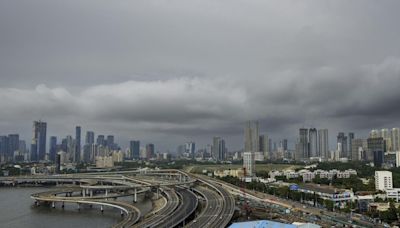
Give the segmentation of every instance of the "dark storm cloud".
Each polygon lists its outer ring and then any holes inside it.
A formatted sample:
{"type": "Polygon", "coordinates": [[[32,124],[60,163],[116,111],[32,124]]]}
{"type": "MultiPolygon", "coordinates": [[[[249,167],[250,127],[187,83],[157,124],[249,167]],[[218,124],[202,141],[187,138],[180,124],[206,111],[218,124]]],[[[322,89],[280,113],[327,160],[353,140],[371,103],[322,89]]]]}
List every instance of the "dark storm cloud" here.
{"type": "Polygon", "coordinates": [[[276,137],[295,138],[299,126],[329,127],[333,135],[340,130],[366,131],[371,128],[400,126],[399,116],[400,78],[400,30],[396,28],[400,17],[397,11],[400,5],[398,1],[256,1],[206,1],[202,0],[184,1],[68,1],[40,0],[36,1],[0,1],[0,125],[2,133],[17,131],[25,132],[25,138],[30,138],[30,124],[32,120],[41,118],[49,122],[50,133],[61,134],[72,132],[74,124],[80,124],[87,128],[109,133],[118,132],[124,140],[131,138],[150,139],[169,149],[181,141],[190,139],[205,143],[214,135],[226,135],[233,138],[232,147],[241,148],[240,136],[244,120],[261,119],[262,131],[267,131],[276,137]]]}

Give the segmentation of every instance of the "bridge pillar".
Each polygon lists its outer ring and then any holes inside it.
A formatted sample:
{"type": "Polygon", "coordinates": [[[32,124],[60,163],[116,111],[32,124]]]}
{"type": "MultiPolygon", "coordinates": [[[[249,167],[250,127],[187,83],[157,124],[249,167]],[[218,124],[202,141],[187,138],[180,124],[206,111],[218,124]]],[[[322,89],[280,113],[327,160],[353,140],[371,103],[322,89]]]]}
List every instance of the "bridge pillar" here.
{"type": "Polygon", "coordinates": [[[105,196],[108,196],[108,189],[106,189],[105,192],[105,196]]]}
{"type": "Polygon", "coordinates": [[[101,212],[103,213],[104,212],[103,205],[101,205],[100,208],[101,212]]]}
{"type": "Polygon", "coordinates": [[[62,206],[61,206],[64,210],[64,202],[62,202],[62,206]]]}
{"type": "Polygon", "coordinates": [[[52,208],[55,208],[55,202],[53,200],[52,204],[52,208]]]}
{"type": "Polygon", "coordinates": [[[121,212],[121,217],[125,216],[124,215],[124,213],[121,209],[120,214],[121,212]]]}
{"type": "Polygon", "coordinates": [[[137,200],[137,188],[134,188],[134,201],[136,204],[137,200]]]}
{"type": "Polygon", "coordinates": [[[91,189],[90,191],[89,189],[90,197],[93,197],[93,190],[91,189]]]}

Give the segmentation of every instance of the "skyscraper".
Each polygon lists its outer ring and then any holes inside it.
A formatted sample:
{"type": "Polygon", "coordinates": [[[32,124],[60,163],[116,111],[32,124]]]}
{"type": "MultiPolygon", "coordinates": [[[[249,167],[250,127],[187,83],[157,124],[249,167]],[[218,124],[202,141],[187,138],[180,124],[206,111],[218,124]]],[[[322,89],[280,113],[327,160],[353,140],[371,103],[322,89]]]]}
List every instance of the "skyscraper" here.
{"type": "Polygon", "coordinates": [[[110,150],[114,150],[115,149],[114,136],[112,135],[108,135],[107,138],[106,142],[107,146],[110,150]]]}
{"type": "Polygon", "coordinates": [[[391,131],[391,136],[392,150],[395,151],[400,151],[400,129],[398,128],[393,128],[391,131]]]}
{"type": "Polygon", "coordinates": [[[130,141],[130,158],[133,159],[139,159],[140,157],[140,141],[138,141],[132,140],[134,141],[130,141]]]}
{"type": "Polygon", "coordinates": [[[367,140],[363,139],[353,139],[352,142],[351,157],[353,161],[363,161],[368,159],[367,154],[367,150],[368,146],[367,144],[367,140]]]}
{"type": "Polygon", "coordinates": [[[194,158],[195,152],[195,142],[189,142],[185,144],[185,148],[186,152],[189,156],[190,158],[194,158]]]}
{"type": "Polygon", "coordinates": [[[93,131],[87,131],[86,133],[85,144],[92,145],[90,144],[94,144],[94,138],[95,136],[93,131]]]}
{"type": "Polygon", "coordinates": [[[56,136],[52,136],[50,137],[49,154],[49,159],[54,162],[55,162],[57,149],[57,138],[56,136]]]}
{"type": "Polygon", "coordinates": [[[259,152],[260,151],[259,144],[259,125],[258,121],[248,121],[246,124],[244,131],[245,139],[245,145],[244,150],[247,151],[259,152]]]}
{"type": "Polygon", "coordinates": [[[261,153],[262,151],[264,155],[264,159],[266,160],[270,159],[271,156],[270,155],[271,152],[270,147],[270,140],[267,134],[263,135],[260,135],[259,138],[259,148],[261,153]]]}
{"type": "Polygon", "coordinates": [[[96,142],[96,144],[100,146],[100,145],[105,146],[106,146],[106,142],[105,137],[104,135],[98,135],[96,142]]]}
{"type": "Polygon", "coordinates": [[[342,147],[341,150],[340,158],[348,158],[348,152],[347,150],[348,146],[347,141],[347,137],[343,132],[339,132],[338,136],[337,137],[337,143],[340,143],[342,147]]]}
{"type": "Polygon", "coordinates": [[[8,156],[7,156],[9,161],[12,161],[14,156],[14,152],[19,150],[19,135],[17,134],[12,134],[8,135],[8,144],[9,142],[8,151],[8,156]]]}
{"type": "Polygon", "coordinates": [[[152,143],[146,145],[146,159],[148,160],[154,157],[155,153],[155,149],[154,144],[150,144],[152,143]]]}
{"type": "Polygon", "coordinates": [[[312,157],[317,157],[319,156],[318,149],[318,141],[317,132],[316,128],[310,128],[309,131],[309,156],[312,157]]]}
{"type": "Polygon", "coordinates": [[[75,145],[76,149],[75,147],[75,162],[78,163],[81,161],[81,128],[80,126],[76,126],[76,130],[75,145]]]}
{"type": "Polygon", "coordinates": [[[215,160],[220,161],[224,161],[226,157],[225,152],[226,152],[225,143],[224,139],[223,139],[220,137],[214,137],[213,139],[212,152],[212,156],[215,160]]]}
{"type": "Polygon", "coordinates": [[[379,137],[377,138],[369,138],[367,139],[368,151],[370,157],[373,157],[373,160],[375,167],[381,167],[384,162],[384,154],[386,151],[386,141],[382,138],[384,137],[379,137]]]}
{"type": "Polygon", "coordinates": [[[31,160],[34,161],[44,160],[45,159],[46,149],[46,139],[47,123],[45,122],[38,121],[34,121],[33,126],[33,136],[31,146],[31,160]]]}
{"type": "Polygon", "coordinates": [[[321,129],[319,130],[318,131],[318,139],[319,151],[320,157],[327,159],[329,156],[329,144],[328,129],[321,129]]]}
{"type": "Polygon", "coordinates": [[[347,152],[348,150],[348,156],[351,160],[352,158],[352,152],[351,154],[352,148],[352,141],[354,138],[354,133],[350,132],[348,135],[348,142],[349,146],[347,152]]]}
{"type": "Polygon", "coordinates": [[[296,145],[296,149],[295,160],[301,160],[308,159],[309,157],[309,150],[308,133],[308,129],[304,128],[300,128],[299,131],[299,139],[297,144],[296,145]]]}
{"type": "Polygon", "coordinates": [[[8,160],[9,152],[9,144],[8,137],[6,136],[0,136],[0,157],[1,161],[6,161],[8,160]]]}

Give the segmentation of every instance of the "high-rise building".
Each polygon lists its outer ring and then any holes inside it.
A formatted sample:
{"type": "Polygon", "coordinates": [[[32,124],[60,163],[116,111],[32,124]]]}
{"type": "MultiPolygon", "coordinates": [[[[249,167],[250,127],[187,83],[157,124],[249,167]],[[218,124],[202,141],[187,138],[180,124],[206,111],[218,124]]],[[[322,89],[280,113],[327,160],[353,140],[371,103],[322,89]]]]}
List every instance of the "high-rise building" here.
{"type": "Polygon", "coordinates": [[[220,161],[224,161],[226,158],[226,153],[225,140],[220,137],[214,137],[213,139],[212,152],[212,156],[215,160],[220,161]]]}
{"type": "Polygon", "coordinates": [[[310,128],[309,131],[309,156],[312,157],[319,157],[318,148],[318,143],[317,139],[318,139],[317,135],[317,131],[316,128],[310,128]]]}
{"type": "Polygon", "coordinates": [[[24,155],[24,160],[27,161],[29,160],[29,155],[27,153],[27,149],[25,140],[19,140],[19,150],[22,155],[24,155]]]}
{"type": "Polygon", "coordinates": [[[355,135],[353,132],[350,132],[348,135],[348,146],[347,150],[348,152],[348,156],[351,160],[352,158],[352,152],[351,154],[352,148],[352,140],[354,139],[355,135]]]}
{"type": "Polygon", "coordinates": [[[320,157],[327,159],[329,156],[329,144],[328,129],[319,129],[318,132],[318,146],[320,157]]]}
{"type": "Polygon", "coordinates": [[[93,131],[87,131],[86,134],[85,140],[85,144],[86,144],[90,145],[95,143],[94,139],[95,135],[93,131]]]}
{"type": "Polygon", "coordinates": [[[244,131],[245,139],[245,141],[244,150],[247,151],[259,152],[260,151],[259,144],[259,125],[258,121],[248,121],[246,124],[244,131]]]}
{"type": "Polygon", "coordinates": [[[398,128],[393,128],[391,131],[391,136],[392,150],[395,151],[400,151],[400,129],[398,128]]]}
{"type": "Polygon", "coordinates": [[[381,191],[385,191],[389,189],[393,189],[393,185],[392,172],[388,171],[375,171],[375,187],[376,191],[380,190],[381,191]]]}
{"type": "Polygon", "coordinates": [[[342,158],[346,158],[350,157],[348,155],[348,150],[347,152],[348,147],[347,140],[347,136],[345,136],[345,133],[341,132],[340,131],[337,137],[337,143],[340,143],[342,147],[341,149],[341,153],[340,157],[342,158]]]}
{"type": "Polygon", "coordinates": [[[54,162],[55,162],[56,158],[57,148],[57,138],[56,136],[52,136],[50,137],[49,154],[49,159],[54,162]]]}
{"type": "Polygon", "coordinates": [[[368,160],[367,153],[367,147],[368,149],[367,140],[365,139],[353,139],[352,142],[351,154],[351,159],[354,161],[363,161],[368,160]]]}
{"type": "Polygon", "coordinates": [[[271,153],[270,140],[267,134],[263,135],[260,135],[259,138],[259,142],[260,146],[259,147],[261,153],[262,151],[264,155],[264,159],[266,159],[267,160],[271,158],[271,153]]]}
{"type": "Polygon", "coordinates": [[[155,153],[155,149],[154,144],[150,144],[152,143],[146,145],[146,159],[148,160],[154,157],[155,153]]]}
{"type": "Polygon", "coordinates": [[[9,154],[7,156],[9,161],[13,160],[14,154],[17,151],[19,151],[19,135],[17,134],[9,134],[8,137],[8,144],[9,142],[8,150],[9,154]]]}
{"type": "Polygon", "coordinates": [[[288,140],[287,139],[283,139],[282,142],[282,149],[285,151],[289,150],[288,149],[288,140]]]}
{"type": "Polygon", "coordinates": [[[2,162],[7,161],[8,161],[9,151],[9,140],[7,136],[0,136],[0,158],[2,162]]]}
{"type": "Polygon", "coordinates": [[[368,149],[368,153],[370,157],[373,157],[374,166],[377,167],[381,167],[384,162],[384,154],[386,151],[386,141],[381,137],[377,137],[379,138],[368,138],[367,141],[368,149]]]}
{"type": "Polygon", "coordinates": [[[369,138],[376,138],[380,137],[381,133],[376,129],[372,129],[374,130],[371,130],[369,134],[369,138]]]}
{"type": "Polygon", "coordinates": [[[76,130],[75,145],[76,149],[75,147],[75,160],[73,160],[77,163],[81,162],[81,128],[80,126],[76,126],[76,130]]]}
{"type": "Polygon", "coordinates": [[[190,158],[194,158],[195,156],[195,142],[189,142],[185,144],[185,148],[186,152],[190,158]]]}
{"type": "Polygon", "coordinates": [[[140,157],[140,141],[136,140],[138,141],[132,140],[134,141],[130,141],[130,158],[133,159],[139,159],[140,157]]]}
{"type": "Polygon", "coordinates": [[[116,149],[115,147],[114,136],[112,135],[108,135],[107,138],[106,143],[108,148],[112,150],[116,149]]]}
{"type": "Polygon", "coordinates": [[[106,146],[106,142],[105,137],[104,135],[98,135],[96,142],[97,146],[98,145],[106,146]]]}
{"type": "Polygon", "coordinates": [[[46,139],[47,123],[45,122],[38,121],[34,121],[33,126],[33,136],[31,146],[31,160],[34,161],[44,160],[45,159],[46,149],[46,139]]]}
{"type": "Polygon", "coordinates": [[[254,176],[255,174],[255,156],[254,152],[244,152],[243,155],[243,168],[244,168],[246,172],[246,176],[254,176]]]}
{"type": "Polygon", "coordinates": [[[309,148],[308,133],[308,129],[304,128],[300,128],[299,131],[299,137],[297,145],[296,143],[296,147],[295,160],[301,161],[300,160],[308,159],[310,157],[309,154],[309,148]]]}

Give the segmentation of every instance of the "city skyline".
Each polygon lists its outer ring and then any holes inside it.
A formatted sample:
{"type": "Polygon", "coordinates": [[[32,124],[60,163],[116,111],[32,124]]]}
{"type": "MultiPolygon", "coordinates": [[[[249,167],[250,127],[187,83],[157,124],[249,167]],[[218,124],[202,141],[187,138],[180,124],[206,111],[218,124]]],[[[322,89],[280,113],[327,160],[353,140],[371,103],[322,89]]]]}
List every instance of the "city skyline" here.
{"type": "MultiPolygon", "coordinates": [[[[232,148],[241,148],[242,123],[250,119],[256,119],[271,138],[287,138],[291,142],[296,140],[294,132],[301,127],[327,128],[332,132],[356,132],[360,135],[366,135],[370,129],[400,126],[398,103],[400,82],[399,78],[400,52],[397,43],[400,33],[396,28],[398,2],[382,3],[367,1],[362,4],[354,2],[309,2],[300,7],[292,7],[293,1],[279,1],[279,3],[255,2],[244,7],[241,1],[225,3],[211,1],[158,3],[128,2],[121,4],[87,1],[87,4],[39,0],[34,4],[28,1],[0,3],[0,24],[4,39],[0,39],[0,74],[0,124],[1,134],[18,132],[23,139],[30,140],[30,122],[41,119],[51,124],[48,135],[72,135],[70,126],[84,126],[99,132],[112,132],[126,143],[132,137],[151,140],[162,148],[174,149],[181,141],[195,140],[203,145],[215,135],[222,135],[232,148]],[[289,21],[284,9],[288,9],[293,20],[289,21]],[[112,17],[105,17],[97,12],[104,12],[112,17]]],[[[334,141],[334,134],[330,134],[330,142],[334,141]]]]}

